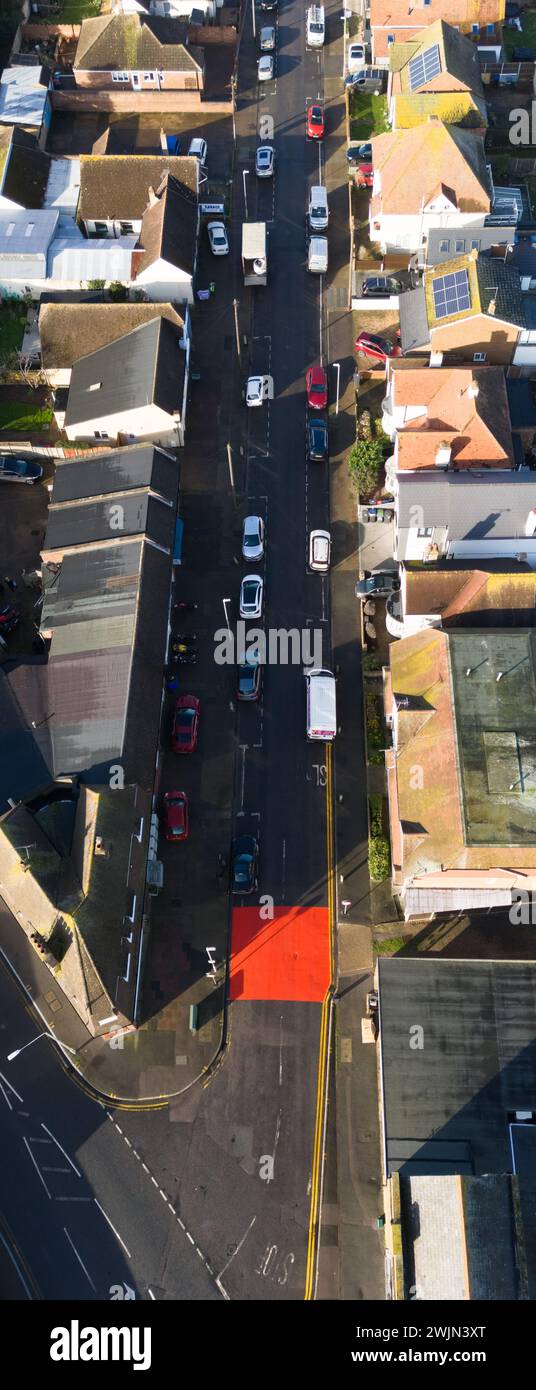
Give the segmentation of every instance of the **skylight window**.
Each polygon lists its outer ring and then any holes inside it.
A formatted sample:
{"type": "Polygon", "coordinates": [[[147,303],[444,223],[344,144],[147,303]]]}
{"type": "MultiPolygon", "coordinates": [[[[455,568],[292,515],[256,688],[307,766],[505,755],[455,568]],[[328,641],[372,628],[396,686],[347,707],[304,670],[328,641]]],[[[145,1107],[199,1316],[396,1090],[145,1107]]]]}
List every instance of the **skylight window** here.
{"type": "Polygon", "coordinates": [[[438,45],[434,45],[421,54],[411,60],[409,64],[409,73],[410,87],[412,92],[436,76],[441,72],[441,59],[438,45]]]}

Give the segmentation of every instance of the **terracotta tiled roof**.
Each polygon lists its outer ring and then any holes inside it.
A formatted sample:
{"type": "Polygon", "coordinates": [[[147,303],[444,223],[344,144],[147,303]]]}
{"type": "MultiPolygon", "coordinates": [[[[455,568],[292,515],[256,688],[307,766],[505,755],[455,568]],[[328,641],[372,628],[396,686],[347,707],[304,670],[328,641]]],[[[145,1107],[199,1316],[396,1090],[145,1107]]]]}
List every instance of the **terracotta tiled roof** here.
{"type": "Polygon", "coordinates": [[[443,188],[461,212],[479,211],[489,213],[491,204],[489,183],[482,137],[435,120],[408,130],[380,135],[372,139],[374,168],[381,174],[381,209],[384,214],[405,214],[414,216],[420,205],[426,206],[443,188]]]}
{"type": "Polygon", "coordinates": [[[416,409],[422,406],[422,412],[397,431],[398,456],[397,465],[399,469],[435,468],[435,451],[443,441],[451,446],[451,468],[483,467],[507,468],[515,466],[505,379],[501,368],[489,367],[485,368],[461,367],[397,371],[393,364],[391,387],[394,408],[416,409]]]}

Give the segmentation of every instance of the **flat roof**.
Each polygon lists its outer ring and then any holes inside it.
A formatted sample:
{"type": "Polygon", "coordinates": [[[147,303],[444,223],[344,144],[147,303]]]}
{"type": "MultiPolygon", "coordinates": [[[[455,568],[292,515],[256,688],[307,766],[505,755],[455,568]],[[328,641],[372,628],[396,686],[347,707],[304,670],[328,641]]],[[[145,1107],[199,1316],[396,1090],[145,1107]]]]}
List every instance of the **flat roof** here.
{"type": "Polygon", "coordinates": [[[242,251],[244,256],[248,259],[253,259],[266,255],[266,224],[262,222],[249,223],[243,223],[242,240],[242,251]]]}
{"type": "Polygon", "coordinates": [[[41,127],[48,91],[41,81],[42,69],[39,65],[13,66],[4,70],[0,79],[0,122],[4,124],[41,127]]]}

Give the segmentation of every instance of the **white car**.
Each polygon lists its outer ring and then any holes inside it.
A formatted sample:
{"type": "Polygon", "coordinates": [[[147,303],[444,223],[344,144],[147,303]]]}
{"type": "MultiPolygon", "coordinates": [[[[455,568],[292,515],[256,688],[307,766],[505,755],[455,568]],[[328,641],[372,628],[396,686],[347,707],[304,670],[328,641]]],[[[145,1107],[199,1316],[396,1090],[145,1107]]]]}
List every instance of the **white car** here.
{"type": "Polygon", "coordinates": [[[263,611],[263,581],[260,575],[246,575],[242,581],[240,591],[240,617],[244,619],[260,619],[263,611]]]}
{"type": "Polygon", "coordinates": [[[272,177],[274,170],[274,148],[270,145],[265,145],[258,148],[256,152],[255,163],[255,169],[257,177],[262,178],[272,177]]]}
{"type": "Polygon", "coordinates": [[[319,572],[328,572],[330,565],[331,543],[330,533],[324,530],[314,530],[310,532],[309,543],[309,566],[311,570],[319,572]]]}
{"type": "Polygon", "coordinates": [[[259,38],[259,44],[261,52],[272,52],[276,46],[276,34],[275,27],[271,26],[261,28],[259,38]]]}
{"type": "Polygon", "coordinates": [[[347,69],[348,73],[353,73],[359,71],[362,67],[366,66],[367,61],[366,52],[366,46],[362,43],[353,43],[349,45],[347,57],[347,69]]]}
{"type": "Polygon", "coordinates": [[[202,166],[205,166],[207,161],[208,149],[207,142],[202,138],[195,138],[190,141],[190,144],[188,150],[188,156],[197,158],[202,166]]]}
{"type": "Polygon", "coordinates": [[[246,405],[249,407],[257,407],[262,405],[265,398],[264,381],[264,377],[260,376],[248,377],[246,393],[246,405]]]}
{"type": "Polygon", "coordinates": [[[245,518],[243,523],[242,552],[244,559],[248,561],[257,561],[261,559],[264,553],[264,522],[261,516],[252,515],[245,518]]]}
{"type": "Polygon", "coordinates": [[[271,80],[274,75],[274,61],[272,55],[263,55],[258,62],[258,80],[259,82],[271,80]]]}
{"type": "Polygon", "coordinates": [[[220,221],[212,221],[207,224],[207,230],[211,252],[216,256],[225,255],[229,254],[229,243],[226,229],[224,223],[220,221]]]}

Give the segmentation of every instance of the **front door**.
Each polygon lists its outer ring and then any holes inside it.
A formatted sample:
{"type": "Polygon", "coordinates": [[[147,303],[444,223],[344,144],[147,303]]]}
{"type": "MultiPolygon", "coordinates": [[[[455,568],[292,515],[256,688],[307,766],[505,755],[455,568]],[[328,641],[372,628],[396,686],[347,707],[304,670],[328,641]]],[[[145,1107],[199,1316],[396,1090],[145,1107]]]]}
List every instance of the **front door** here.
{"type": "Polygon", "coordinates": [[[132,86],[134,90],[140,90],[141,86],[141,76],[139,72],[132,72],[132,86]]]}

